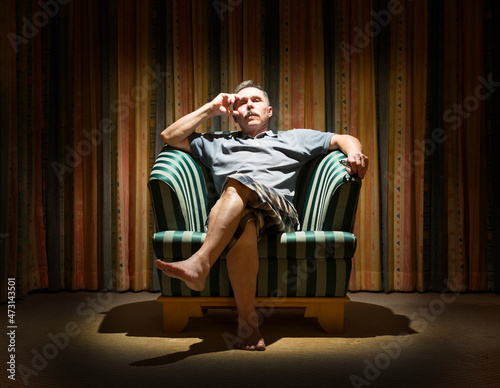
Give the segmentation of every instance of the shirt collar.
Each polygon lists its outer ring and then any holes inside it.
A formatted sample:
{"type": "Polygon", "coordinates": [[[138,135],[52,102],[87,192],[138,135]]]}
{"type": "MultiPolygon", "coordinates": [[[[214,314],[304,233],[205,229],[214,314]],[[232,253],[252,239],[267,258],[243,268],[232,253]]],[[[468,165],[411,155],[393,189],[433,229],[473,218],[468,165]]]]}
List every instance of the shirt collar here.
{"type": "Polygon", "coordinates": [[[239,136],[240,138],[245,139],[254,139],[262,138],[266,136],[275,137],[277,137],[277,134],[270,130],[267,130],[267,131],[259,133],[254,137],[250,135],[246,134],[242,131],[240,131],[239,136]]]}

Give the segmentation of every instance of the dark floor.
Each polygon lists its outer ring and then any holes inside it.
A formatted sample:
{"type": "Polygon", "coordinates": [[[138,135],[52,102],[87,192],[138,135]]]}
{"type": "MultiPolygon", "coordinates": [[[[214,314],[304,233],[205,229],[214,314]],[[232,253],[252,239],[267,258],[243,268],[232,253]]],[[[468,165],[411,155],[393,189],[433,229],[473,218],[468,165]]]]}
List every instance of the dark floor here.
{"type": "MultiPolygon", "coordinates": [[[[268,311],[261,331],[268,346],[266,352],[249,352],[227,349],[235,333],[236,313],[230,310],[209,310],[203,318],[192,318],[182,334],[168,337],[161,330],[161,306],[156,300],[158,293],[120,293],[62,292],[31,295],[16,302],[15,355],[16,367],[15,382],[8,379],[9,372],[4,368],[0,375],[0,386],[69,387],[260,387],[359,387],[500,387],[500,294],[407,294],[351,293],[351,303],[346,305],[344,335],[335,337],[324,335],[314,318],[302,318],[302,310],[282,310],[268,311]]],[[[8,358],[9,336],[3,335],[0,347],[4,365],[8,358]]],[[[1,305],[0,312],[7,323],[7,305],[1,305]]]]}

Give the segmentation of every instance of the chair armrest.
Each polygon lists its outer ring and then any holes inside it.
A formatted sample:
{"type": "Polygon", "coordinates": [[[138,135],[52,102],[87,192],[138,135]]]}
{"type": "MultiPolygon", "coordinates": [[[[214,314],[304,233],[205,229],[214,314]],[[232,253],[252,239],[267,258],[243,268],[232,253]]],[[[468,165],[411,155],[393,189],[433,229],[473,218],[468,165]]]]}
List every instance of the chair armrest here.
{"type": "Polygon", "coordinates": [[[208,207],[206,183],[202,170],[193,158],[188,153],[165,146],[159,154],[151,171],[148,186],[152,201],[157,226],[159,231],[174,230],[182,230],[203,232],[205,223],[208,213],[208,207]]]}
{"type": "Polygon", "coordinates": [[[302,226],[302,230],[319,231],[344,231],[353,232],[357,207],[361,185],[361,181],[358,177],[349,175],[340,161],[347,157],[340,151],[332,151],[325,156],[321,156],[312,161],[309,166],[305,166],[297,183],[297,191],[301,190],[298,196],[298,208],[302,226]]]}

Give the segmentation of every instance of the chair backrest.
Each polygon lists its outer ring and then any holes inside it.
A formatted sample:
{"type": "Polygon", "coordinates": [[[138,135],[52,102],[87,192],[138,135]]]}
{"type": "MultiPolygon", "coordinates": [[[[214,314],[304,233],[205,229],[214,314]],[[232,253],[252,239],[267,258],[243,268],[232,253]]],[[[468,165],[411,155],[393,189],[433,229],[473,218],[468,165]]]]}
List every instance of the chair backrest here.
{"type": "Polygon", "coordinates": [[[175,150],[165,146],[158,156],[151,172],[148,184],[153,206],[157,226],[159,231],[174,230],[182,230],[203,232],[209,209],[209,204],[207,198],[207,188],[201,168],[190,155],[182,151],[175,150]]]}
{"type": "Polygon", "coordinates": [[[302,230],[311,231],[319,231],[324,230],[353,232],[361,184],[361,180],[348,174],[340,161],[346,157],[341,151],[332,151],[326,155],[318,156],[303,167],[298,177],[294,204],[299,214],[302,230]]]}

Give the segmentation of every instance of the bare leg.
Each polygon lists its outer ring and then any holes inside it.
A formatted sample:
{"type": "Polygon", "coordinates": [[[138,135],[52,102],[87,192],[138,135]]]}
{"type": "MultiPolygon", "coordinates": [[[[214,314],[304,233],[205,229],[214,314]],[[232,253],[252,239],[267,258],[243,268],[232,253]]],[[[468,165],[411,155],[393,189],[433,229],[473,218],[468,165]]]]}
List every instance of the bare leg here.
{"type": "Polygon", "coordinates": [[[238,338],[235,343],[235,347],[246,350],[265,350],[266,346],[262,337],[259,332],[258,317],[256,313],[254,304],[255,299],[257,275],[259,266],[259,261],[257,245],[257,234],[254,222],[248,222],[243,233],[238,240],[227,254],[227,267],[238,311],[238,338]]]}
{"type": "Polygon", "coordinates": [[[257,201],[257,195],[254,191],[248,188],[234,179],[230,179],[225,187],[220,199],[211,211],[207,234],[205,241],[200,249],[192,256],[188,259],[180,262],[167,263],[157,259],[155,265],[160,269],[168,276],[180,279],[185,282],[188,287],[194,290],[200,291],[204,289],[206,278],[211,268],[231,239],[237,228],[244,210],[248,202],[257,201]]]}

